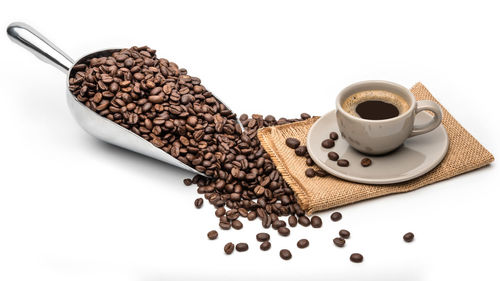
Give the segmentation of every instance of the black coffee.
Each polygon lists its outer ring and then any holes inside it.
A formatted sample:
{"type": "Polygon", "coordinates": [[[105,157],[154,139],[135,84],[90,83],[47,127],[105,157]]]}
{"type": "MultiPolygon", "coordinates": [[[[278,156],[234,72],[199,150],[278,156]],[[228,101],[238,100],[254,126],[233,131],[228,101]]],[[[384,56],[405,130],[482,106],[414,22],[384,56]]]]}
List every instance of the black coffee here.
{"type": "Polygon", "coordinates": [[[356,112],[361,118],[371,120],[381,120],[386,119],[393,118],[399,115],[400,113],[398,109],[395,105],[383,101],[375,100],[369,100],[358,104],[356,108],[356,112]]]}

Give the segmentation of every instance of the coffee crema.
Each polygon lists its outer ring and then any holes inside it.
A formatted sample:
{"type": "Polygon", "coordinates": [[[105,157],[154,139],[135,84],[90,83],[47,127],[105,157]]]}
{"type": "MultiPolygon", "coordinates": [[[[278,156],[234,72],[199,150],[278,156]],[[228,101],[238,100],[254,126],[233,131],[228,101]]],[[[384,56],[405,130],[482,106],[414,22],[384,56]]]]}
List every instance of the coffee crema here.
{"type": "Polygon", "coordinates": [[[391,92],[383,90],[368,90],[355,93],[351,95],[343,102],[342,107],[349,114],[363,119],[374,120],[382,120],[396,117],[406,112],[410,107],[407,101],[403,97],[391,92]]]}

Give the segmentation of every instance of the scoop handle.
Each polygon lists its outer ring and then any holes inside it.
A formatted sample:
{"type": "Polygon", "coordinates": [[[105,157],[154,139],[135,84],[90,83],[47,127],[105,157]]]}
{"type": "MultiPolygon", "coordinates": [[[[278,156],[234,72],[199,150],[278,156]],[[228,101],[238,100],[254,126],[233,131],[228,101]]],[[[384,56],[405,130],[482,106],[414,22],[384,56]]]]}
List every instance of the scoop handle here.
{"type": "Polygon", "coordinates": [[[71,68],[74,63],[73,59],[65,53],[54,44],[33,28],[25,23],[19,22],[13,22],[7,28],[7,34],[11,40],[32,53],[41,60],[57,68],[66,74],[71,68]]]}

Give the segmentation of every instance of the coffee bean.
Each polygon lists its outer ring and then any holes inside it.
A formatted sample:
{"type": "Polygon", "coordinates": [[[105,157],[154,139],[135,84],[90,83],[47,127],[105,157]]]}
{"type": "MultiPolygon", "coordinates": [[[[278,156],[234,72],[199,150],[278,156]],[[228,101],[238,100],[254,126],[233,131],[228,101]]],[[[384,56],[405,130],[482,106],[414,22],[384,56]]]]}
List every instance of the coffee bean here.
{"type": "Polygon", "coordinates": [[[237,220],[233,220],[231,223],[232,228],[237,229],[235,230],[239,230],[243,228],[243,225],[241,221],[237,220]]]}
{"type": "Polygon", "coordinates": [[[298,156],[305,156],[307,154],[307,150],[306,146],[298,146],[295,150],[295,154],[298,156]]]}
{"type": "Polygon", "coordinates": [[[312,216],[311,219],[311,226],[314,228],[320,228],[322,225],[322,221],[320,217],[318,216],[312,216]]]}
{"type": "Polygon", "coordinates": [[[313,160],[311,160],[313,159],[308,157],[306,160],[306,165],[311,166],[313,166],[315,164],[313,160]]]}
{"type": "Polygon", "coordinates": [[[329,134],[329,138],[333,140],[337,140],[338,138],[338,134],[336,132],[332,132],[329,134]]]}
{"type": "Polygon", "coordinates": [[[317,170],[315,170],[315,175],[319,177],[324,177],[328,175],[328,173],[321,169],[317,170]]]}
{"type": "Polygon", "coordinates": [[[403,237],[404,241],[408,242],[412,242],[414,238],[414,234],[411,232],[406,233],[403,237]]]}
{"type": "Polygon", "coordinates": [[[357,253],[353,253],[352,255],[351,253],[350,259],[352,262],[357,263],[361,263],[363,260],[363,256],[361,254],[357,253]]]}
{"type": "Polygon", "coordinates": [[[315,176],[316,174],[314,170],[315,169],[309,168],[307,170],[306,168],[305,175],[310,178],[311,178],[315,176]]]}
{"type": "Polygon", "coordinates": [[[261,242],[268,241],[270,239],[270,235],[267,233],[258,233],[256,236],[257,241],[261,242]]]}
{"type": "Polygon", "coordinates": [[[283,227],[278,228],[278,233],[282,236],[289,236],[290,232],[290,228],[289,230],[288,228],[283,226],[283,227]]]}
{"type": "Polygon", "coordinates": [[[286,249],[284,249],[280,250],[280,254],[279,252],[281,258],[285,260],[290,260],[292,257],[292,255],[290,251],[286,249]]]}
{"type": "Polygon", "coordinates": [[[321,144],[322,146],[322,147],[326,148],[330,148],[334,147],[335,143],[332,139],[327,139],[323,140],[321,144]]]}
{"type": "Polygon", "coordinates": [[[297,247],[303,249],[301,248],[305,248],[309,246],[309,241],[306,239],[300,239],[297,243],[297,247]]]}
{"type": "Polygon", "coordinates": [[[363,158],[361,161],[361,165],[364,167],[367,167],[371,165],[372,163],[371,159],[367,158],[363,158]]]}
{"type": "Polygon", "coordinates": [[[349,161],[345,159],[341,159],[337,160],[337,165],[342,167],[346,167],[349,166],[349,161]]]}
{"type": "Polygon", "coordinates": [[[339,231],[339,234],[341,237],[346,239],[350,237],[350,232],[344,229],[343,229],[339,231]]]}
{"type": "Polygon", "coordinates": [[[197,198],[194,202],[195,207],[197,208],[201,208],[203,204],[203,198],[197,198]]]}
{"type": "Polygon", "coordinates": [[[186,186],[190,186],[192,184],[192,180],[188,178],[187,178],[183,180],[183,182],[186,186]]]}
{"type": "Polygon", "coordinates": [[[297,224],[298,223],[297,218],[295,215],[291,215],[290,217],[289,215],[288,222],[289,226],[291,227],[295,227],[297,224]]]}
{"type": "Polygon", "coordinates": [[[300,146],[300,141],[298,139],[294,138],[287,138],[285,142],[287,146],[293,149],[295,149],[300,146]]]}
{"type": "Polygon", "coordinates": [[[342,218],[342,214],[339,212],[336,212],[332,213],[330,217],[332,221],[336,221],[334,222],[341,220],[342,218]]]}
{"type": "Polygon", "coordinates": [[[300,224],[305,227],[309,226],[311,223],[309,218],[305,216],[300,216],[298,220],[299,224],[300,224]]]}
{"type": "Polygon", "coordinates": [[[268,241],[263,241],[265,242],[261,243],[260,248],[261,250],[266,251],[270,249],[271,247],[271,243],[268,241]]]}
{"type": "Polygon", "coordinates": [[[280,228],[281,227],[285,227],[286,225],[287,224],[283,221],[281,220],[277,220],[272,223],[272,228],[276,230],[280,228]]]}
{"type": "Polygon", "coordinates": [[[310,115],[306,113],[303,113],[300,115],[301,119],[305,120],[311,118],[311,116],[310,115]]]}
{"type": "Polygon", "coordinates": [[[249,247],[247,243],[240,243],[236,244],[236,249],[238,252],[242,252],[247,251],[249,247]]]}
{"type": "Polygon", "coordinates": [[[339,155],[336,152],[330,151],[327,155],[329,159],[333,161],[337,161],[339,159],[339,155]]]}
{"type": "Polygon", "coordinates": [[[225,244],[224,248],[224,252],[229,255],[230,254],[234,251],[234,244],[230,242],[226,244],[225,244]]]}
{"type": "Polygon", "coordinates": [[[220,222],[219,225],[220,228],[224,230],[229,230],[231,227],[231,223],[227,222],[220,222]]]}
{"type": "Polygon", "coordinates": [[[215,230],[211,230],[213,231],[209,231],[207,234],[207,236],[210,240],[214,240],[217,239],[218,235],[218,232],[215,230]]]}
{"type": "Polygon", "coordinates": [[[215,213],[216,217],[220,217],[224,215],[225,215],[226,212],[224,207],[220,207],[216,209],[215,213]]]}
{"type": "Polygon", "coordinates": [[[334,245],[338,247],[343,247],[345,245],[345,241],[344,238],[338,237],[336,238],[334,238],[333,241],[334,245]]]}

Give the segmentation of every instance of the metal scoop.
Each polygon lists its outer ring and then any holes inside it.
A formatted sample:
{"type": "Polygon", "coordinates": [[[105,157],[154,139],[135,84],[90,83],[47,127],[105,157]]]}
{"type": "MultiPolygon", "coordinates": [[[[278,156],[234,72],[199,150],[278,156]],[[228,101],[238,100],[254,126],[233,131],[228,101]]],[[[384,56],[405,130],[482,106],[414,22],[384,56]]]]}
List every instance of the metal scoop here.
{"type": "Polygon", "coordinates": [[[91,53],[79,59],[76,63],[65,53],[33,28],[24,23],[16,22],[9,25],[7,29],[7,34],[12,41],[25,48],[43,61],[52,65],[66,74],[66,100],[71,112],[78,123],[86,132],[103,141],[156,159],[192,172],[205,176],[205,175],[178,160],[141,137],[93,111],[77,100],[75,96],[69,91],[69,79],[73,66],[80,63],[89,58],[96,57],[109,56],[114,52],[121,49],[108,49],[91,53]]]}

